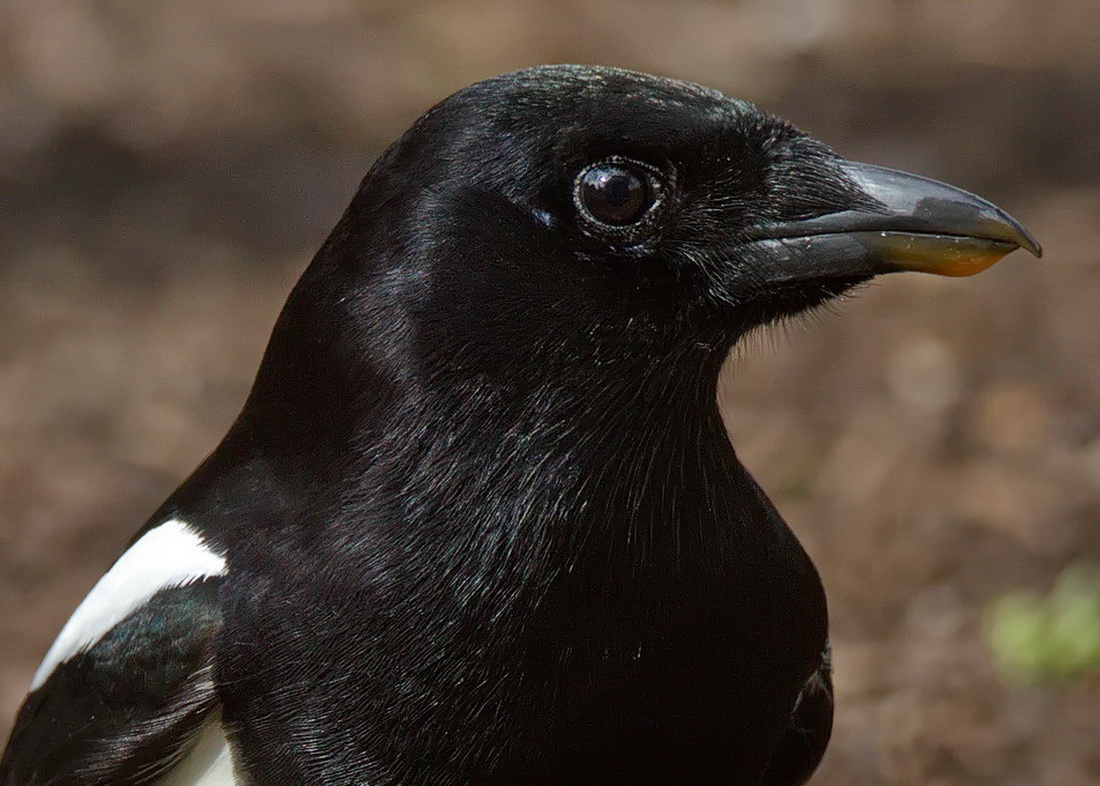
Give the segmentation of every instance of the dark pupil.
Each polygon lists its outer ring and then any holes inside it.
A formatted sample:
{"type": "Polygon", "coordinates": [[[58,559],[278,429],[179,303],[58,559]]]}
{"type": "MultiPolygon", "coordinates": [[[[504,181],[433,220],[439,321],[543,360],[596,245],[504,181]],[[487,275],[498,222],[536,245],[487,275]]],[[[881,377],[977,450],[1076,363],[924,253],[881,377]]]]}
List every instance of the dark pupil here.
{"type": "Polygon", "coordinates": [[[604,223],[614,225],[625,225],[633,223],[640,219],[649,206],[646,184],[640,177],[628,169],[612,166],[593,167],[584,174],[582,182],[582,197],[585,208],[598,220],[604,223]]]}

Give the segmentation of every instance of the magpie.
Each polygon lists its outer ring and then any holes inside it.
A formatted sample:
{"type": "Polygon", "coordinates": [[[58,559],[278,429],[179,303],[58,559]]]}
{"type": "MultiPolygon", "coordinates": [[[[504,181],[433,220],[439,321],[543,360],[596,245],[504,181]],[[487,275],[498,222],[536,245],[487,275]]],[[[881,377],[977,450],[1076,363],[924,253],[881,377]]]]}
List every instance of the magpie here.
{"type": "Polygon", "coordinates": [[[731,347],[749,332],[835,299],[878,274],[907,269],[961,277],[979,271],[1018,247],[1040,255],[1036,239],[1002,210],[974,195],[922,177],[847,160],[785,121],[705,87],[611,68],[547,65],[489,79],[462,90],[431,109],[379,158],[287,300],[243,410],[223,441],[150,519],[65,625],[34,677],[0,765],[2,786],[185,785],[478,786],[671,783],[794,786],[811,777],[830,736],[832,708],[826,599],[816,569],[766,495],[738,461],[716,407],[716,380],[731,347]]]}

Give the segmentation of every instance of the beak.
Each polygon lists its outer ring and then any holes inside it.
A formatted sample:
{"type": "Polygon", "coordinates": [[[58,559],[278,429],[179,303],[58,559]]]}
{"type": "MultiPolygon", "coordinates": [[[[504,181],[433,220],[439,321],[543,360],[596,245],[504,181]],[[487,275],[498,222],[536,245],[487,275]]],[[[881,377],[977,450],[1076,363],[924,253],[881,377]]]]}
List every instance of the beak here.
{"type": "Polygon", "coordinates": [[[998,207],[977,196],[938,181],[874,165],[840,161],[840,168],[846,178],[866,197],[858,207],[799,221],[775,223],[760,227],[748,244],[767,259],[770,283],[871,276],[892,271],[919,271],[948,276],[969,276],[984,270],[1018,247],[1040,257],[1043,251],[1035,238],[1021,224],[998,207]]]}

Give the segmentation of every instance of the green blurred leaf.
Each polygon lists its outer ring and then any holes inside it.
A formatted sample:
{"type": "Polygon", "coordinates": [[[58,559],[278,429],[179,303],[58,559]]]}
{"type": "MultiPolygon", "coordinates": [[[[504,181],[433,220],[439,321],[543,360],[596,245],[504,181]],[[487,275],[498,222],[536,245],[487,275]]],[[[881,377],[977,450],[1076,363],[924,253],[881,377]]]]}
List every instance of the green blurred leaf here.
{"type": "Polygon", "coordinates": [[[1004,676],[1029,683],[1054,684],[1077,679],[1091,672],[1100,671],[1100,566],[1079,563],[1064,570],[1049,595],[1045,598],[1027,592],[1012,592],[995,601],[987,611],[985,631],[995,664],[1004,676]]]}

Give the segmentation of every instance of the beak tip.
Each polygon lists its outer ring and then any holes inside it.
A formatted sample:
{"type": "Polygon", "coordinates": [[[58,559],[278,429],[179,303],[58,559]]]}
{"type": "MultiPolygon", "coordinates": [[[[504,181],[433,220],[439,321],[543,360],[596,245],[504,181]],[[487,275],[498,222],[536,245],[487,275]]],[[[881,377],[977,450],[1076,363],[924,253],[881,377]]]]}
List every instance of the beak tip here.
{"type": "Polygon", "coordinates": [[[1027,251],[1037,258],[1043,258],[1043,249],[1037,238],[1026,228],[1018,222],[1009,217],[1005,223],[1015,230],[1013,241],[1020,248],[1027,251]]]}

